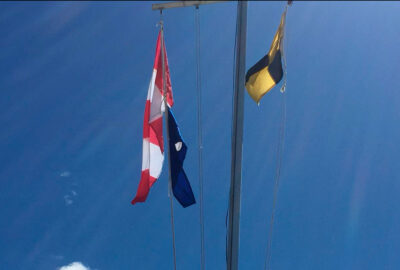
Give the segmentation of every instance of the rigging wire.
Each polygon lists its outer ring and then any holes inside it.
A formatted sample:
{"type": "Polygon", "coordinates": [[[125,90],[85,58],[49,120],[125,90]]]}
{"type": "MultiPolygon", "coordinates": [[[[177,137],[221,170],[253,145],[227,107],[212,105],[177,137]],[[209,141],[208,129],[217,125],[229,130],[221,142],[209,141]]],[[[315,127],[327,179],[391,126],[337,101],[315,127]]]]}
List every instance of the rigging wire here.
{"type": "Polygon", "coordinates": [[[204,240],[204,219],[203,196],[203,167],[202,152],[203,148],[202,137],[202,103],[201,84],[200,61],[200,26],[199,11],[199,7],[200,6],[196,5],[195,12],[195,26],[196,30],[195,34],[196,38],[195,42],[196,44],[196,77],[197,99],[197,108],[198,130],[198,170],[200,201],[200,225],[201,247],[201,270],[205,270],[205,263],[204,240]]]}
{"type": "MultiPolygon", "coordinates": [[[[287,67],[285,51],[286,36],[284,32],[285,30],[285,23],[283,26],[283,39],[281,43],[282,52],[284,69],[284,77],[282,86],[280,90],[282,94],[281,103],[281,114],[279,134],[276,157],[277,161],[275,175],[273,195],[273,202],[271,215],[270,222],[270,226],[268,236],[268,241],[266,253],[266,257],[264,269],[266,270],[270,270],[271,252],[273,232],[274,221],[275,217],[275,212],[280,181],[281,171],[283,159],[285,133],[286,117],[286,95],[287,73],[287,67]]],[[[284,12],[287,13],[288,6],[291,5],[291,1],[288,1],[284,12]]]]}
{"type": "MultiPolygon", "coordinates": [[[[166,89],[165,67],[164,42],[164,27],[163,23],[162,8],[160,11],[160,16],[161,38],[161,51],[162,65],[163,87],[162,85],[164,98],[163,101],[164,101],[167,133],[168,140],[169,140],[168,129],[168,123],[167,119],[168,115],[166,97],[167,92],[166,89]]],[[[168,171],[169,173],[168,192],[168,196],[170,200],[171,225],[172,237],[173,258],[174,266],[174,270],[176,270],[176,251],[175,240],[174,217],[173,202],[172,193],[171,172],[170,168],[168,171]]],[[[170,152],[168,148],[168,161],[170,164],[170,152]]]]}

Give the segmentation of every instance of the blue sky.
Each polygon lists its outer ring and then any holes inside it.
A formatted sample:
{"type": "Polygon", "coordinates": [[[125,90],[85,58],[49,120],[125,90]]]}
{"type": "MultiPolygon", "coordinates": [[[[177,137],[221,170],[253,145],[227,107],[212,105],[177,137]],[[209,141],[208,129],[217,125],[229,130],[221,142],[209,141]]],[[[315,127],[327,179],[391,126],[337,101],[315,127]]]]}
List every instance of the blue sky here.
{"type": "MultiPolygon", "coordinates": [[[[144,204],[130,205],[140,178],[143,111],[153,64],[159,14],[152,11],[150,2],[68,2],[10,3],[2,2],[0,10],[0,205],[0,264],[2,269],[57,269],[77,261],[91,269],[172,269],[172,257],[166,168],[144,204]]],[[[398,210],[400,186],[398,169],[400,128],[400,84],[398,75],[400,70],[400,3],[393,2],[295,2],[288,12],[286,25],[288,74],[286,140],[273,240],[271,265],[273,269],[398,269],[400,265],[400,214],[398,210]]],[[[200,7],[203,100],[205,243],[207,269],[225,269],[225,224],[230,178],[230,150],[233,54],[236,13],[236,2],[204,6],[200,7]]],[[[245,93],[240,269],[263,269],[272,201],[273,178],[275,169],[281,95],[275,88],[263,98],[259,107],[245,93]]],[[[197,198],[199,189],[197,175],[197,128],[196,117],[194,8],[164,11],[165,35],[175,101],[174,112],[188,148],[185,169],[197,198]]],[[[285,2],[250,2],[248,7],[247,68],[266,53],[279,22],[285,2]]],[[[199,204],[183,210],[175,201],[175,214],[178,269],[198,269],[200,264],[199,204]]],[[[77,262],[69,269],[79,269],[77,262]]]]}

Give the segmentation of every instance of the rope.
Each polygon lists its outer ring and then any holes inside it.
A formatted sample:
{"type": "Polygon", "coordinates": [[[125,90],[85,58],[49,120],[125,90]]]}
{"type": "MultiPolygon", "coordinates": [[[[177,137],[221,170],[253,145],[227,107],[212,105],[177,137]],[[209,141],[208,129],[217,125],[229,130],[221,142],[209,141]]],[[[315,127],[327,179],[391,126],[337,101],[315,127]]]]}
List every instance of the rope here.
{"type": "Polygon", "coordinates": [[[270,221],[270,227],[268,237],[268,243],[267,248],[265,265],[264,269],[270,270],[271,251],[273,231],[275,212],[277,201],[278,192],[282,165],[284,145],[285,124],[286,120],[286,95],[284,91],[282,94],[281,118],[280,123],[280,127],[277,151],[277,163],[275,175],[275,179],[273,195],[273,203],[271,216],[270,221]]]}
{"type": "Polygon", "coordinates": [[[199,11],[199,7],[197,4],[195,12],[196,41],[196,76],[197,98],[197,102],[198,134],[198,172],[200,195],[200,224],[201,246],[201,270],[205,270],[205,263],[204,240],[204,227],[203,190],[203,175],[202,152],[203,148],[202,139],[202,113],[201,84],[200,61],[200,28],[199,11]]]}
{"type": "MultiPolygon", "coordinates": [[[[176,255],[175,238],[174,221],[173,201],[173,200],[172,196],[169,196],[170,202],[171,221],[172,234],[173,246],[173,256],[174,266],[174,270],[176,270],[176,255]]],[[[171,188],[169,188],[169,189],[171,193],[171,188]]]]}
{"type": "MultiPolygon", "coordinates": [[[[284,72],[284,77],[282,86],[280,90],[282,94],[281,105],[281,114],[279,134],[277,150],[276,158],[277,160],[274,185],[273,196],[273,200],[272,211],[270,221],[270,227],[268,237],[268,241],[266,255],[266,259],[264,269],[270,270],[271,253],[273,230],[277,200],[278,192],[279,188],[281,171],[283,159],[284,145],[285,128],[286,120],[286,95],[287,73],[287,67],[284,43],[286,37],[284,33],[285,29],[285,23],[284,21],[283,30],[281,45],[283,58],[284,72]]],[[[286,13],[290,3],[288,3],[285,8],[284,13],[286,13]]]]}
{"type": "MultiPolygon", "coordinates": [[[[280,45],[282,49],[282,55],[284,67],[284,77],[283,84],[280,90],[282,94],[283,93],[284,93],[286,89],[287,79],[287,70],[286,53],[285,49],[286,45],[286,37],[285,33],[286,23],[286,18],[284,22],[284,23],[282,27],[282,39],[280,43],[281,43],[280,45]]],[[[288,8],[291,4],[291,1],[288,1],[288,3],[285,8],[284,12],[286,17],[288,8]]]]}
{"type": "MultiPolygon", "coordinates": [[[[168,115],[166,97],[167,93],[166,88],[165,67],[164,42],[164,33],[162,13],[162,8],[160,11],[160,15],[161,37],[161,51],[162,65],[163,87],[162,85],[163,90],[165,110],[165,115],[168,141],[169,141],[168,122],[168,115]]],[[[173,258],[174,266],[174,270],[176,270],[176,252],[175,239],[174,220],[173,201],[172,194],[171,175],[171,171],[169,167],[168,173],[169,171],[168,193],[168,194],[170,201],[171,224],[172,238],[173,258]]],[[[170,163],[170,152],[168,148],[168,162],[170,163]]],[[[169,165],[170,168],[170,164],[169,165]]]]}

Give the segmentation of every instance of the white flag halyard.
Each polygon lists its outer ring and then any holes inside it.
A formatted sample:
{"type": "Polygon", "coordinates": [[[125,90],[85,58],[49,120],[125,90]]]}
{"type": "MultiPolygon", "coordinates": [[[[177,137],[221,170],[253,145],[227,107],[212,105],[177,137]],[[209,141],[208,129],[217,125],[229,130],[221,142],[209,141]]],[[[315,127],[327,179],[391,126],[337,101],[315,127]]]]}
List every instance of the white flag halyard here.
{"type": "MultiPolygon", "coordinates": [[[[148,195],[150,189],[160,175],[162,168],[164,157],[163,128],[162,117],[165,110],[164,106],[162,89],[163,84],[161,50],[161,30],[157,40],[155,59],[145,107],[143,130],[143,146],[142,169],[140,183],[135,197],[131,203],[144,202],[148,195]]],[[[165,42],[163,42],[164,46],[164,54],[167,101],[170,108],[173,104],[172,90],[169,71],[166,51],[165,48],[165,42]]]]}

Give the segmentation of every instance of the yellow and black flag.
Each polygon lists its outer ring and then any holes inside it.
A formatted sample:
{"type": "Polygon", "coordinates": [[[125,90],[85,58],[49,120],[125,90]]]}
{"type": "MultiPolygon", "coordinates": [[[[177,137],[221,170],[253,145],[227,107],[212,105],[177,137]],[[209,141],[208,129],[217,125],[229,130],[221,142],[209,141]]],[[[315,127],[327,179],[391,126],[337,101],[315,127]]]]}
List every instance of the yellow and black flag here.
{"type": "Polygon", "coordinates": [[[282,60],[283,52],[282,44],[283,40],[286,13],[287,9],[286,8],[282,15],[279,27],[275,35],[269,51],[267,55],[266,55],[247,71],[246,76],[246,81],[245,85],[248,92],[252,99],[258,103],[262,97],[264,95],[269,91],[277,84],[279,83],[283,76],[282,60]]]}

